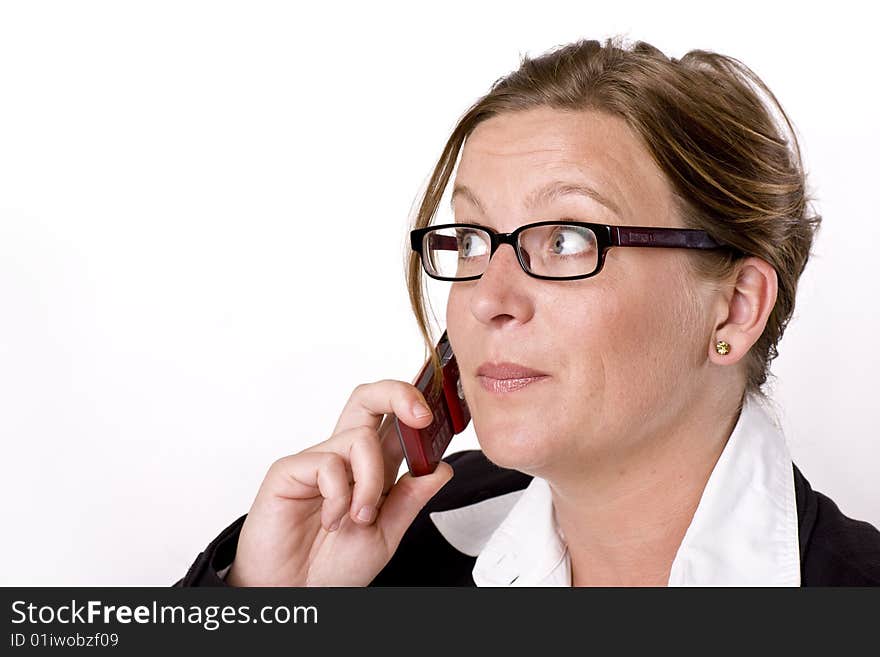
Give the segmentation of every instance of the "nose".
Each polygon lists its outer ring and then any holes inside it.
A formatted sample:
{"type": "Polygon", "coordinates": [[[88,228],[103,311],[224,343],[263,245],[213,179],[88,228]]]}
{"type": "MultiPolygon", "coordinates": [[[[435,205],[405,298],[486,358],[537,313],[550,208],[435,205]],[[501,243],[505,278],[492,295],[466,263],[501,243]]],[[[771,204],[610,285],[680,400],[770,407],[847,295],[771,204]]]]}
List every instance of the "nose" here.
{"type": "Polygon", "coordinates": [[[534,315],[533,285],[535,281],[524,272],[518,261],[513,247],[508,244],[501,244],[491,258],[484,273],[475,283],[470,300],[471,310],[475,318],[486,325],[499,325],[514,322],[525,323],[534,315]]]}

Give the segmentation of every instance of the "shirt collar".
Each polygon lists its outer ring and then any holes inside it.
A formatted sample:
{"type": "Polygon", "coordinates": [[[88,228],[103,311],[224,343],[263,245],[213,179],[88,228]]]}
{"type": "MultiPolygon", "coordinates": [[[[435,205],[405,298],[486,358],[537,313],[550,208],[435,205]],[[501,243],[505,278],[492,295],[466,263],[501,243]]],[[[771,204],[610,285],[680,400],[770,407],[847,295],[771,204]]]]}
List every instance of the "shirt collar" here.
{"type": "MultiPolygon", "coordinates": [[[[800,560],[793,470],[786,440],[780,427],[758,400],[746,396],[741,414],[701,496],[700,502],[674,559],[669,578],[669,586],[800,586],[800,560]]],[[[555,521],[550,487],[546,480],[535,476],[526,488],[459,508],[430,514],[432,521],[447,541],[460,552],[477,557],[472,573],[476,586],[571,586],[570,556],[555,521]]]]}

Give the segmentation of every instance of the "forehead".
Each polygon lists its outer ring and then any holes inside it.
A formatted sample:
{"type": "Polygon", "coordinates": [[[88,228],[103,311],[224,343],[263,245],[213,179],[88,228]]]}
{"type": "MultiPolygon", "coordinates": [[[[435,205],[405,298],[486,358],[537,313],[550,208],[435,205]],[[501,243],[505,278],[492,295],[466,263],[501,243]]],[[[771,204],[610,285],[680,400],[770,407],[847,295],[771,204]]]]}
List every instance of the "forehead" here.
{"type": "Polygon", "coordinates": [[[593,111],[568,112],[543,107],[520,112],[498,115],[479,124],[465,141],[454,185],[466,186],[487,204],[506,209],[521,203],[533,189],[549,181],[559,180],[590,185],[619,208],[620,220],[636,225],[651,215],[643,224],[664,225],[658,213],[665,216],[670,205],[671,189],[645,146],[622,118],[593,111]]]}

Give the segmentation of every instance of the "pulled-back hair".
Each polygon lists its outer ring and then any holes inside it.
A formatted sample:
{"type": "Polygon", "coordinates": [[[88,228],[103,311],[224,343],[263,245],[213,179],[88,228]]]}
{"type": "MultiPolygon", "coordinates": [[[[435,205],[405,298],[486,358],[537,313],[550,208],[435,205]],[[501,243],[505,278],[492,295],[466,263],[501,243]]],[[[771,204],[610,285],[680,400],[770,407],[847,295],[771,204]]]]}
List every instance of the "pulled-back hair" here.
{"type": "MultiPolygon", "coordinates": [[[[811,211],[797,138],[792,124],[773,93],[751,69],[735,58],[703,50],[692,50],[677,60],[641,40],[628,47],[620,37],[612,37],[603,45],[594,40],[581,40],[550,51],[536,58],[522,57],[519,68],[498,81],[461,116],[436,165],[422,197],[412,228],[428,226],[435,214],[466,139],[479,123],[497,115],[543,107],[562,110],[593,110],[621,117],[644,143],[671,186],[678,211],[685,227],[703,230],[735,249],[696,254],[689,260],[697,277],[718,282],[730,276],[738,260],[749,255],[763,259],[777,271],[778,297],[761,336],[745,357],[746,394],[762,396],[771,361],[778,355],[777,346],[794,309],[797,284],[807,262],[821,217],[811,211]]],[[[425,305],[425,282],[417,253],[408,254],[407,282],[411,304],[426,346],[437,366],[425,305]]]]}

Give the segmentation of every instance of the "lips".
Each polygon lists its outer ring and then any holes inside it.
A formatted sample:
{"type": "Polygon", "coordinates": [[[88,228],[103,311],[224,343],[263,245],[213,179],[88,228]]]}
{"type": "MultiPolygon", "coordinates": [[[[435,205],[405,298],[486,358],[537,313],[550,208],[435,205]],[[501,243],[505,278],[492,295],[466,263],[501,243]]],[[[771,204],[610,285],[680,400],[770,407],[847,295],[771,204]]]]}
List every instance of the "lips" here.
{"type": "Polygon", "coordinates": [[[476,373],[479,376],[502,380],[511,379],[530,379],[540,377],[549,376],[545,373],[513,362],[484,362],[478,369],[476,373]]]}
{"type": "Polygon", "coordinates": [[[549,375],[541,371],[514,362],[485,362],[477,369],[477,378],[482,390],[506,397],[509,394],[548,379],[549,375]]]}
{"type": "Polygon", "coordinates": [[[527,378],[511,379],[496,379],[488,377],[480,376],[478,380],[482,389],[488,392],[502,395],[506,395],[522,389],[538,382],[546,380],[548,377],[544,376],[527,378]]]}

